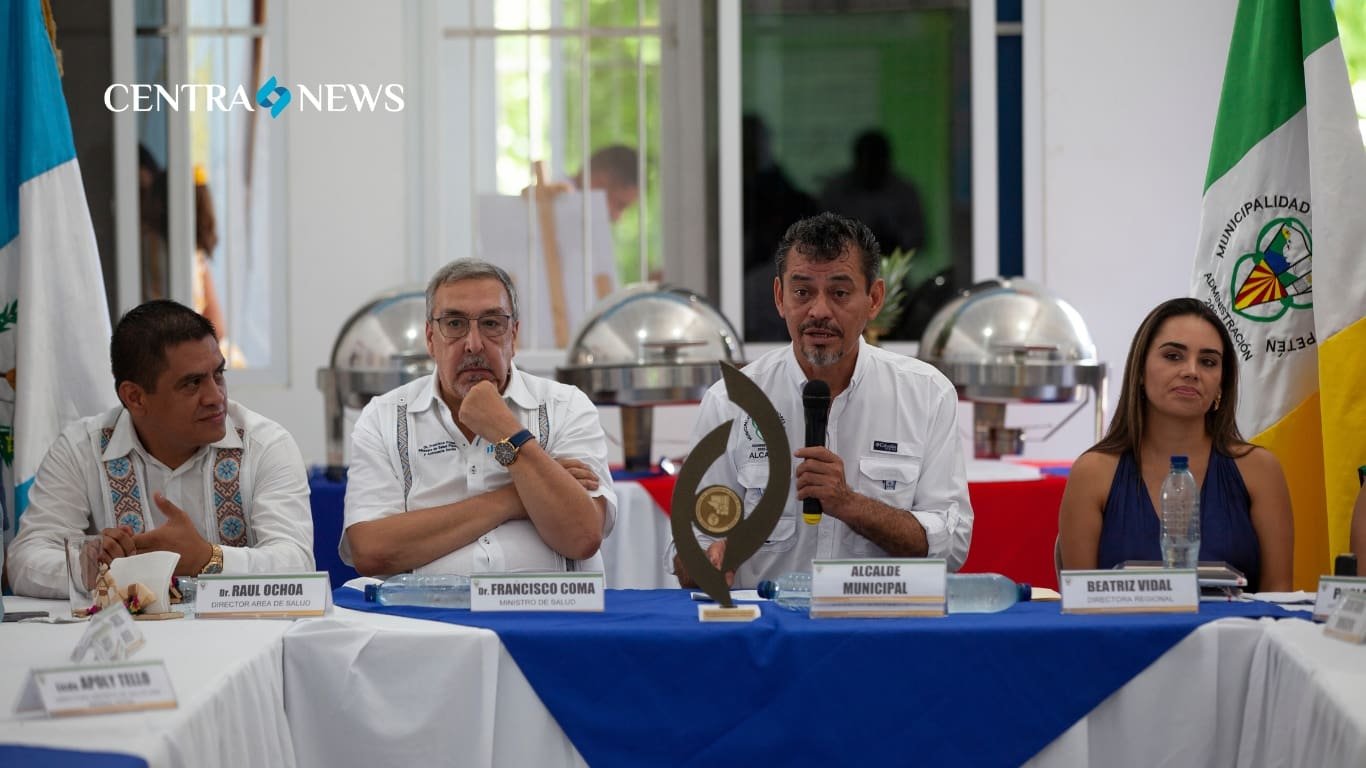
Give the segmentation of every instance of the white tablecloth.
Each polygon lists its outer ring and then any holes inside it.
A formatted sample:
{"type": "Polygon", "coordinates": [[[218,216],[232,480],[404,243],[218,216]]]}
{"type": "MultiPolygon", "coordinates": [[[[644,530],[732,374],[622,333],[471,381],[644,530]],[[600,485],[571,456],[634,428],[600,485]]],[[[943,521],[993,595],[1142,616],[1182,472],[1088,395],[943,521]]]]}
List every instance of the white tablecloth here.
{"type": "Polygon", "coordinates": [[[350,766],[584,766],[584,762],[491,630],[338,609],[331,618],[301,622],[286,635],[285,692],[299,765],[304,768],[350,766]]]}
{"type": "Polygon", "coordinates": [[[679,584],[666,565],[668,548],[672,540],[669,518],[655,502],[652,496],[638,484],[630,481],[618,481],[614,485],[618,500],[618,513],[614,529],[602,545],[606,587],[616,589],[645,589],[676,588],[679,584]]]}
{"type": "MultiPolygon", "coordinates": [[[[147,642],[133,660],[165,660],[179,706],[170,710],[47,719],[19,719],[13,712],[30,669],[70,666],[69,656],[87,624],[0,624],[0,743],[126,753],[140,756],[152,766],[192,766],[197,768],[296,765],[292,740],[284,708],[282,638],[291,625],[285,620],[179,620],[138,623],[147,642]]],[[[55,616],[68,612],[68,602],[5,597],[5,611],[46,610],[55,616]]]]}
{"type": "MultiPolygon", "coordinates": [[[[584,763],[492,631],[338,609],[333,618],[299,623],[286,637],[286,700],[300,766],[370,765],[505,765],[580,766],[584,763]]],[[[1295,620],[1224,619],[1201,626],[1030,761],[1035,768],[1062,766],[1234,765],[1249,747],[1243,707],[1269,637],[1321,632],[1321,627],[1295,620]]],[[[1333,688],[1338,699],[1321,703],[1320,709],[1336,708],[1336,731],[1356,733],[1358,756],[1366,721],[1361,663],[1357,677],[1333,688]],[[1354,698],[1344,689],[1356,684],[1354,698]]],[[[1321,687],[1301,677],[1301,683],[1323,695],[1321,687]]],[[[1283,746],[1255,746],[1267,755],[1283,746]]],[[[1319,765],[1359,765],[1329,760],[1319,765]]],[[[1329,660],[1334,668],[1341,668],[1343,660],[1329,660]]]]}
{"type": "Polygon", "coordinates": [[[1353,645],[1324,635],[1322,625],[1299,622],[1281,622],[1269,625],[1259,639],[1249,683],[1241,739],[1236,765],[1240,766],[1366,766],[1366,645],[1353,645]]]}

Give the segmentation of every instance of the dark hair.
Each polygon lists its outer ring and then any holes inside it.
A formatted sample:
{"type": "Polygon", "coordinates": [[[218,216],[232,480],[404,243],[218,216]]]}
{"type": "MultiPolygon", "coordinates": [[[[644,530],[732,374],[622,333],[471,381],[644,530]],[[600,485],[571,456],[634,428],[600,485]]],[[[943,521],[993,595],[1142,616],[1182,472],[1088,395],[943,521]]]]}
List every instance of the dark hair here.
{"type": "MultiPolygon", "coordinates": [[[[638,186],[638,155],[635,149],[621,144],[604,146],[591,154],[587,169],[591,175],[606,173],[620,183],[632,187],[638,186]]],[[[582,170],[577,178],[579,187],[584,186],[582,170]]]]}
{"type": "Polygon", "coordinates": [[[154,392],[157,379],[166,366],[166,349],[178,343],[198,341],[208,336],[218,338],[211,322],[188,307],[170,300],[159,299],[146,302],[130,310],[121,317],[114,328],[110,345],[111,366],[116,388],[124,381],[132,381],[148,392],[154,392]]]}
{"type": "Polygon", "coordinates": [[[216,227],[216,218],[210,189],[207,184],[195,184],[195,228],[196,248],[204,250],[206,258],[211,258],[219,240],[216,227]]]}
{"type": "Polygon", "coordinates": [[[1236,422],[1238,383],[1237,354],[1228,331],[1216,313],[1204,302],[1191,298],[1178,298],[1161,303],[1146,316],[1133,339],[1128,354],[1119,398],[1114,417],[1103,439],[1089,450],[1109,454],[1131,452],[1136,462],[1141,462],[1140,446],[1145,428],[1145,399],[1142,394],[1141,380],[1146,360],[1157,331],[1165,321],[1173,317],[1196,316],[1215,328],[1221,340],[1222,360],[1219,407],[1205,413],[1205,427],[1213,442],[1214,450],[1228,456],[1244,456],[1251,448],[1239,432],[1236,422]]]}
{"type": "Polygon", "coordinates": [[[776,274],[780,279],[784,277],[787,256],[790,250],[810,260],[822,262],[834,261],[851,249],[857,249],[866,282],[866,290],[870,291],[879,274],[881,253],[876,238],[868,227],[857,220],[829,212],[825,212],[799,221],[789,227],[777,247],[775,255],[776,274]]]}

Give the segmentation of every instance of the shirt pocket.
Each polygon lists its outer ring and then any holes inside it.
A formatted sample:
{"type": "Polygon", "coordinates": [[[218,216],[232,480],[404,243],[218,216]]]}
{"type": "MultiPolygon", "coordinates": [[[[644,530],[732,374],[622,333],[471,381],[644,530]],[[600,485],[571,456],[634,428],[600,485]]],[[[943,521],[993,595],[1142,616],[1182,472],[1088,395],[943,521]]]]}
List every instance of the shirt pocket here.
{"type": "MultiPolygon", "coordinates": [[[[746,517],[751,514],[761,498],[769,477],[769,467],[766,461],[742,464],[737,473],[738,480],[744,491],[743,505],[746,517]]],[[[791,488],[789,484],[789,495],[784,501],[784,509],[772,532],[770,532],[759,551],[783,551],[791,548],[795,542],[796,519],[795,508],[791,501],[791,488]]]]}
{"type": "Polygon", "coordinates": [[[866,456],[859,458],[859,492],[894,507],[909,510],[920,471],[922,461],[920,457],[898,454],[898,455],[866,456]]]}

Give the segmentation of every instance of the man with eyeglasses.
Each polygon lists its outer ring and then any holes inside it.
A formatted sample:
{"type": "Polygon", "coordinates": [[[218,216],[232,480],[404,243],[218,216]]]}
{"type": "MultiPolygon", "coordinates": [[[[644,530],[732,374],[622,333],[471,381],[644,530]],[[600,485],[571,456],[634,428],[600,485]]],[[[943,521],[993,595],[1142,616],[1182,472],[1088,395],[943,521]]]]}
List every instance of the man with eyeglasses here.
{"type": "Polygon", "coordinates": [[[468,259],[451,262],[438,270],[427,287],[426,345],[437,367],[434,373],[369,401],[355,425],[345,501],[345,532],[339,547],[342,559],[364,574],[602,570],[600,546],[615,520],[616,500],[608,471],[606,442],[596,408],[579,389],[525,373],[513,365],[519,328],[516,291],[506,271],[486,262],[468,259]]]}
{"type": "Polygon", "coordinates": [[[101,561],[153,551],[173,551],[180,555],[175,575],[306,572],[314,570],[312,517],[304,462],[292,437],[282,426],[228,399],[224,375],[225,365],[213,324],[190,308],[169,300],[152,300],[126,312],[112,331],[110,354],[119,407],[70,424],[52,445],[37,472],[27,508],[9,552],[8,574],[15,593],[55,599],[68,596],[65,537],[102,534],[101,561]]]}

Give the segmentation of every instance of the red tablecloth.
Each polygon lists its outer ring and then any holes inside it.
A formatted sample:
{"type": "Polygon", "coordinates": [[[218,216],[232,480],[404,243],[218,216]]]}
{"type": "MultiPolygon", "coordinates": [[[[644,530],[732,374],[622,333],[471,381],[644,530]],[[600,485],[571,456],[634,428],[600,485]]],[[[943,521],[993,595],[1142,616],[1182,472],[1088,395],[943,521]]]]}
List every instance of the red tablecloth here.
{"type": "Polygon", "coordinates": [[[1017,582],[1027,582],[1033,586],[1058,589],[1053,555],[1058,529],[1058,513],[1067,478],[1047,475],[1038,480],[1010,482],[981,482],[969,484],[969,493],[975,516],[969,556],[961,572],[992,572],[1004,574],[1017,582]]]}
{"type": "MultiPolygon", "coordinates": [[[[1054,544],[1058,531],[1058,513],[1066,478],[1046,475],[1040,479],[1027,481],[969,483],[969,493],[975,515],[973,535],[968,558],[961,572],[995,572],[1034,586],[1056,589],[1058,585],[1053,563],[1054,544]]],[[[671,505],[674,477],[662,474],[631,478],[644,487],[667,514],[671,505]]]]}

